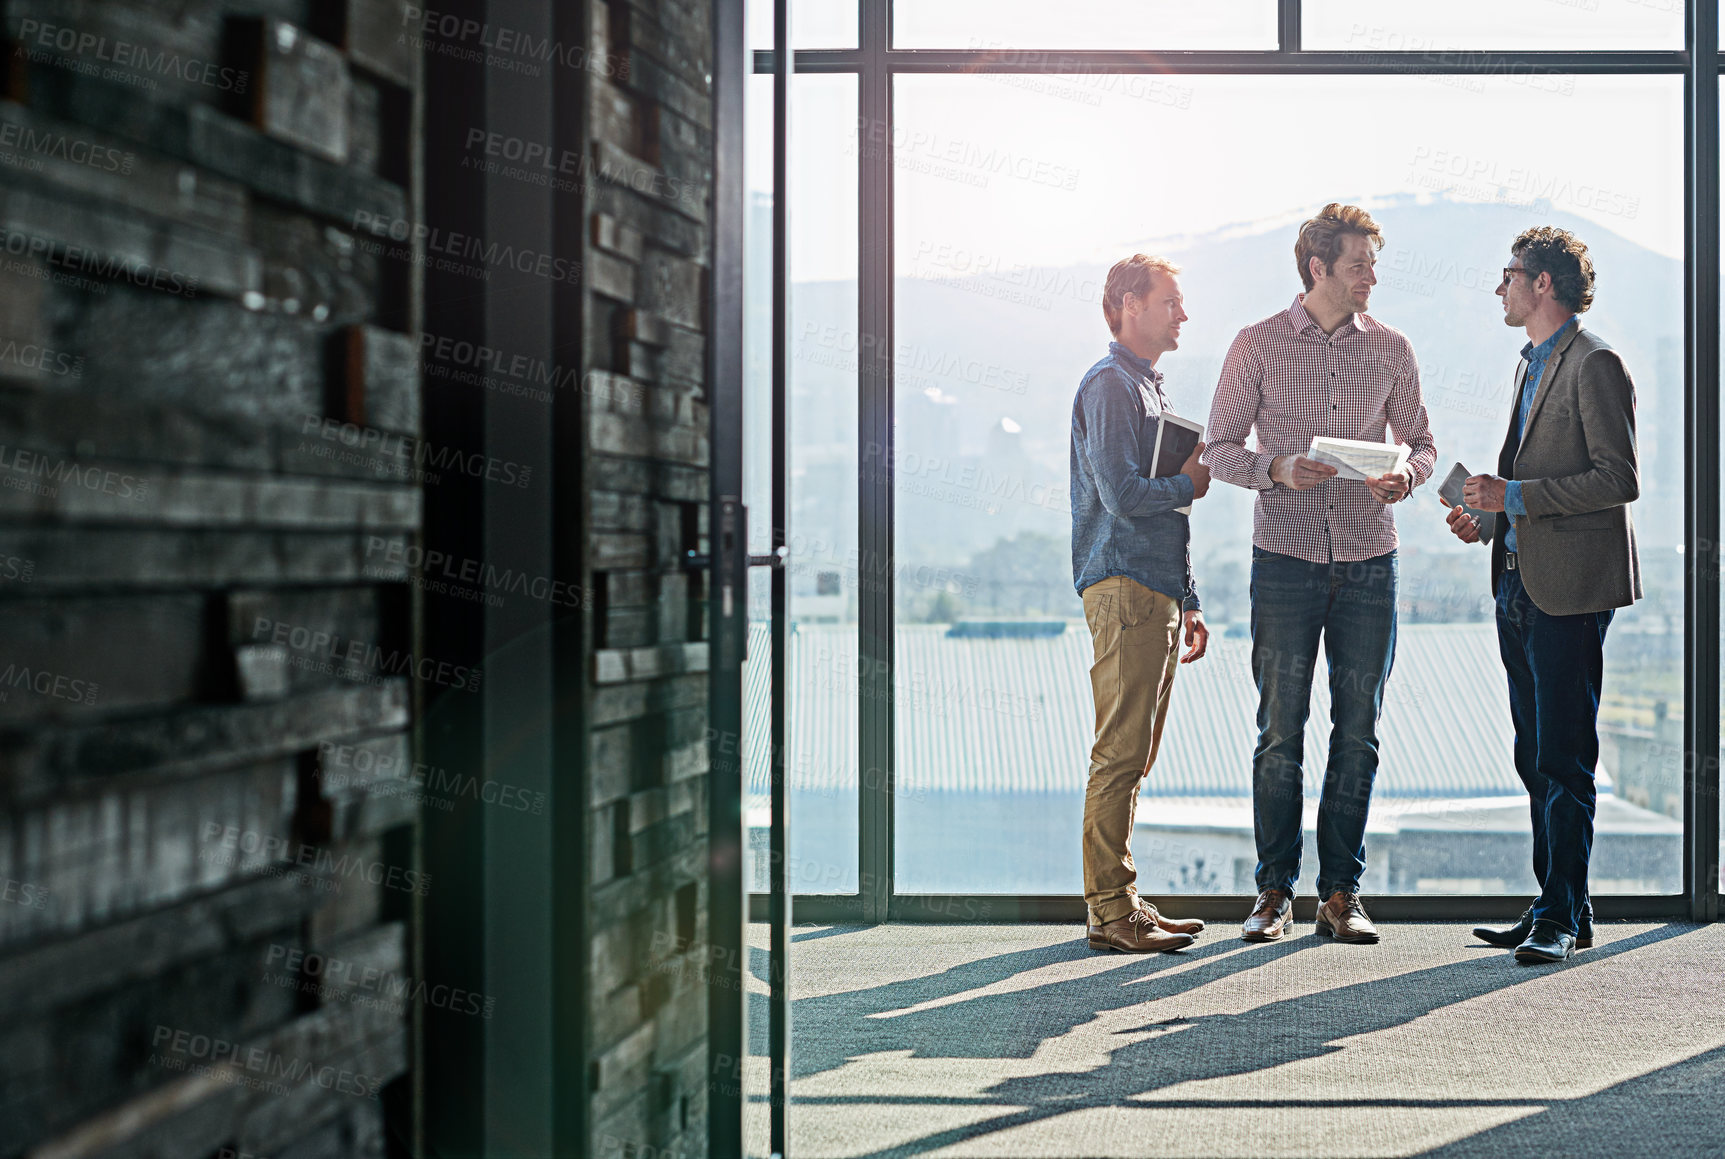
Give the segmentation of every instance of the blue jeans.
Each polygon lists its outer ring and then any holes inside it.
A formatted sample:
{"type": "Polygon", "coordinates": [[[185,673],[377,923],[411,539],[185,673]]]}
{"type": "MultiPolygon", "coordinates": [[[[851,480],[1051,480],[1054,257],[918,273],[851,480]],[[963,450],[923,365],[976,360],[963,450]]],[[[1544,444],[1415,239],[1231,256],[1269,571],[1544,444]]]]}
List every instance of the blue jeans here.
{"type": "Polygon", "coordinates": [[[1596,809],[1595,771],[1599,752],[1597,717],[1602,690],[1603,646],[1612,610],[1557,616],[1540,611],[1526,593],[1519,570],[1507,570],[1501,576],[1495,601],[1500,654],[1508,675],[1516,769],[1529,794],[1533,836],[1533,869],[1541,891],[1532,908],[1532,918],[1552,920],[1574,935],[1581,917],[1592,913],[1587,881],[1596,809]]]}
{"type": "Polygon", "coordinates": [[[1356,562],[1316,563],[1254,547],[1251,578],[1252,667],[1259,694],[1258,738],[1253,761],[1257,888],[1294,892],[1302,854],[1303,744],[1320,636],[1329,668],[1332,725],[1328,760],[1317,817],[1318,895],[1321,901],[1337,890],[1356,892],[1365,864],[1364,837],[1379,748],[1376,727],[1394,657],[1396,630],[1397,559],[1394,552],[1356,562]]]}

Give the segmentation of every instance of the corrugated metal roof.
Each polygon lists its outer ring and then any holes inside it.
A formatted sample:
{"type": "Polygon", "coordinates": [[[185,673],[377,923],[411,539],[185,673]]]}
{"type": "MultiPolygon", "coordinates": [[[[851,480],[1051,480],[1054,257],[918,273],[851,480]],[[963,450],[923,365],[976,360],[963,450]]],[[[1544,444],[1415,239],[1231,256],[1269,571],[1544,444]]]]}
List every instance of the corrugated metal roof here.
{"type": "MultiPolygon", "coordinates": [[[[911,625],[897,629],[895,676],[898,792],[1082,792],[1094,719],[1089,684],[1090,637],[1077,621],[1061,635],[1039,639],[951,638],[943,625],[911,625]]],[[[1511,763],[1512,734],[1494,624],[1402,625],[1380,729],[1381,756],[1376,794],[1389,797],[1517,796],[1523,791],[1511,763]]],[[[1162,752],[1144,790],[1151,795],[1189,798],[1249,796],[1256,707],[1247,640],[1215,634],[1205,660],[1178,668],[1162,752]]],[[[794,790],[852,792],[857,781],[857,628],[846,624],[799,624],[789,637],[789,762],[794,790]]],[[[746,679],[749,718],[744,750],[752,793],[768,788],[765,751],[768,628],[752,624],[746,679]]],[[[1319,661],[1304,759],[1308,793],[1318,791],[1328,750],[1327,667],[1319,661]]]]}

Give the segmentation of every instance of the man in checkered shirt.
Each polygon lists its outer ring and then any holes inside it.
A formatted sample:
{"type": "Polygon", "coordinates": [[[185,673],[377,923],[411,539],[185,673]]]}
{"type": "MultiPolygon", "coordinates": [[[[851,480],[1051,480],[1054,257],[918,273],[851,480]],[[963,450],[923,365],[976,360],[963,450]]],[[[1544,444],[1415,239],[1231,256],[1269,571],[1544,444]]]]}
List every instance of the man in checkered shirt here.
{"type": "Polygon", "coordinates": [[[1397,535],[1389,505],[1402,501],[1433,472],[1436,460],[1412,345],[1403,334],[1365,314],[1383,239],[1376,222],[1361,208],[1333,203],[1302,226],[1294,251],[1305,290],[1289,308],[1239,331],[1226,359],[1211,409],[1205,457],[1215,479],[1256,490],[1251,576],[1252,667],[1260,698],[1253,770],[1258,899],[1242,930],[1247,941],[1280,939],[1290,923],[1292,898],[1301,860],[1303,739],[1320,636],[1328,659],[1332,724],[1329,755],[1317,817],[1319,932],[1347,942],[1376,942],[1379,936],[1360,903],[1358,888],[1365,864],[1364,833],[1378,757],[1376,726],[1393,660],[1396,633],[1397,535]],[[1336,468],[1304,456],[1315,436],[1386,442],[1386,424],[1394,439],[1412,448],[1405,470],[1362,481],[1336,478],[1336,468]],[[1257,450],[1244,445],[1255,427],[1257,450]]]}

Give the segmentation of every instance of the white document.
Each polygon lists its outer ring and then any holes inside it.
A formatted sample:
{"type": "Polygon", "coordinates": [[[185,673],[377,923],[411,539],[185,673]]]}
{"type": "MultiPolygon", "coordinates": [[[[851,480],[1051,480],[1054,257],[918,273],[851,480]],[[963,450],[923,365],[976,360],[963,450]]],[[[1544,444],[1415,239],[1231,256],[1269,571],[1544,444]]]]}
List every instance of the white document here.
{"type": "Polygon", "coordinates": [[[1313,438],[1307,457],[1337,467],[1337,478],[1361,480],[1404,469],[1412,449],[1403,445],[1317,436],[1313,438]]]}

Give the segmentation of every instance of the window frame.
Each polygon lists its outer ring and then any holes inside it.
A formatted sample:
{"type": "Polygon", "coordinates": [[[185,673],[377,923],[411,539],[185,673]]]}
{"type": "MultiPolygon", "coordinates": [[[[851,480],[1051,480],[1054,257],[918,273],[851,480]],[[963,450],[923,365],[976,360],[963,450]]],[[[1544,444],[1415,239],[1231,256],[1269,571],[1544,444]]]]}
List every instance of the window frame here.
{"type": "MultiPolygon", "coordinates": [[[[1279,44],[1274,50],[1219,51],[898,49],[891,47],[892,0],[859,0],[858,48],[795,51],[793,71],[856,75],[859,123],[878,127],[879,149],[858,149],[858,334],[877,337],[858,364],[859,464],[873,448],[891,447],[893,426],[893,80],[897,75],[955,73],[1422,76],[1535,70],[1580,75],[1680,75],[1684,78],[1685,308],[1685,401],[1686,439],[1683,891],[1673,895],[1599,895],[1593,900],[1601,918],[1719,920],[1720,623],[1720,378],[1719,11],[1709,0],[1691,1],[1685,12],[1685,48],[1679,51],[1607,50],[1441,52],[1303,51],[1300,44],[1301,0],[1277,0],[1279,44]]],[[[890,452],[868,470],[859,484],[858,552],[887,563],[859,593],[858,768],[879,774],[859,778],[858,895],[798,895],[793,903],[797,920],[823,922],[1077,922],[1085,913],[1082,897],[1059,895],[900,894],[894,888],[894,656],[893,525],[895,485],[890,452]]],[[[1388,920],[1441,920],[1516,916],[1524,903],[1520,896],[1387,896],[1373,900],[1374,915],[1388,920]]],[[[1176,903],[1182,912],[1217,919],[1238,918],[1252,898],[1232,895],[1182,895],[1176,903]]],[[[766,920],[771,894],[749,897],[752,920],[766,920]]],[[[753,72],[774,73],[775,53],[754,51],[753,72]]],[[[1317,903],[1310,897],[1295,902],[1302,920],[1317,903]]],[[[774,829],[785,827],[784,813],[775,810],[774,829]]]]}

